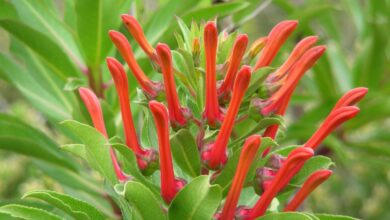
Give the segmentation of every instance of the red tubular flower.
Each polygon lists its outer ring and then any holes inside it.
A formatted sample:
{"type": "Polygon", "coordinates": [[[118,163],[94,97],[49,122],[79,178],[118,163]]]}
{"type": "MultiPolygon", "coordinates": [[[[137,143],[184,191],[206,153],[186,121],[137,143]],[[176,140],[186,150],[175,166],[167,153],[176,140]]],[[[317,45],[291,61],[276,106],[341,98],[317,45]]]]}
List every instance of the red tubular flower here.
{"type": "Polygon", "coordinates": [[[177,126],[184,126],[186,123],[186,119],[183,113],[183,111],[180,105],[175,83],[173,72],[172,55],[169,47],[165,44],[157,44],[156,50],[159,61],[163,76],[167,102],[168,104],[169,116],[171,123],[174,127],[177,126]]]}
{"type": "Polygon", "coordinates": [[[304,147],[308,147],[314,149],[316,149],[321,142],[336,128],[343,123],[353,118],[358,114],[360,110],[358,107],[354,106],[345,106],[343,107],[339,107],[339,108],[332,111],[321,125],[319,128],[304,145],[304,147]]]}
{"type": "Polygon", "coordinates": [[[206,165],[211,169],[215,170],[221,168],[227,160],[226,150],[230,135],[234,125],[235,119],[237,115],[242,100],[249,85],[250,80],[251,76],[251,70],[249,66],[243,66],[239,72],[234,85],[232,97],[225,119],[224,119],[219,133],[214,144],[210,145],[210,149],[206,149],[206,151],[202,153],[202,158],[206,165]]]}
{"type": "Polygon", "coordinates": [[[239,68],[242,59],[245,53],[246,48],[248,43],[248,36],[245,34],[241,34],[237,36],[237,37],[230,55],[228,69],[224,79],[219,89],[218,93],[221,95],[223,94],[231,91],[233,87],[233,83],[239,68]]]}
{"type": "Polygon", "coordinates": [[[270,65],[280,48],[287,39],[291,34],[296,27],[298,23],[297,21],[293,20],[289,21],[283,21],[277,24],[271,31],[268,36],[268,40],[257,62],[254,67],[254,71],[255,71],[260,68],[270,65]]]}
{"type": "MultiPolygon", "coordinates": [[[[252,209],[250,210],[249,215],[244,219],[248,220],[252,220],[257,218],[263,215],[266,211],[272,200],[283,187],[282,182],[286,180],[287,175],[292,169],[299,164],[303,163],[313,156],[314,152],[311,148],[298,147],[291,152],[288,157],[286,161],[276,175],[271,185],[263,194],[252,209]]],[[[291,180],[292,176],[288,179],[289,182],[291,180]]]]}
{"type": "Polygon", "coordinates": [[[226,199],[225,205],[224,205],[220,219],[225,220],[233,219],[235,214],[237,204],[244,182],[251,164],[255,157],[258,149],[261,143],[261,135],[253,135],[248,137],[245,142],[242,150],[233,181],[226,199]]]}
{"type": "Polygon", "coordinates": [[[220,112],[217,93],[216,84],[216,58],[218,43],[218,34],[216,26],[214,22],[208,22],[204,28],[204,43],[206,66],[206,86],[205,113],[205,117],[208,123],[212,127],[216,127],[220,119],[220,112]]]}
{"type": "Polygon", "coordinates": [[[355,88],[349,91],[340,98],[332,110],[332,112],[341,107],[345,106],[349,106],[354,105],[362,99],[364,98],[368,91],[368,89],[364,87],[357,87],[359,88],[355,88]]]}
{"type": "MultiPolygon", "coordinates": [[[[79,87],[79,92],[80,96],[84,103],[90,115],[95,128],[102,134],[107,138],[108,138],[103,117],[103,115],[101,107],[98,99],[96,95],[90,90],[86,88],[81,87],[80,89],[79,87]]],[[[111,147],[110,148],[110,154],[113,164],[114,170],[118,179],[118,180],[122,182],[127,180],[127,178],[124,173],[123,173],[117,160],[115,153],[111,147]]]]}
{"type": "Polygon", "coordinates": [[[297,193],[294,197],[284,209],[285,212],[289,212],[294,211],[298,208],[311,192],[315,190],[316,186],[317,187],[329,178],[333,171],[329,170],[319,170],[310,175],[310,176],[305,182],[302,187],[297,193]]]}
{"type": "Polygon", "coordinates": [[[182,182],[175,180],[170,146],[169,135],[169,126],[168,113],[166,108],[163,104],[156,101],[149,101],[149,107],[152,113],[155,122],[158,138],[160,158],[161,187],[161,194],[164,200],[169,204],[175,196],[179,189],[179,188],[183,186],[182,182]]]}
{"type": "Polygon", "coordinates": [[[272,112],[277,109],[282,105],[284,101],[288,102],[299,81],[305,72],[312,67],[315,63],[322,55],[326,50],[325,46],[317,46],[312,48],[305,52],[299,60],[295,63],[288,76],[286,81],[282,87],[270,97],[268,101],[270,104],[261,110],[263,115],[268,115],[272,112]]]}
{"type": "Polygon", "coordinates": [[[133,120],[132,115],[128,93],[129,89],[127,77],[125,71],[120,63],[116,59],[112,58],[107,58],[106,60],[108,68],[111,74],[114,81],[119,98],[124,129],[126,142],[127,146],[133,150],[137,154],[143,154],[144,150],[140,147],[133,120]]]}
{"type": "Polygon", "coordinates": [[[149,43],[146,38],[143,30],[141,26],[138,22],[134,17],[130,15],[125,14],[121,16],[122,20],[130,33],[137,42],[141,47],[143,50],[149,57],[151,59],[154,61],[157,61],[154,51],[154,49],[149,43]]]}
{"type": "Polygon", "coordinates": [[[141,68],[138,64],[135,58],[130,44],[124,35],[119,32],[115,31],[110,31],[109,34],[111,39],[131,70],[137,81],[141,87],[148,95],[155,98],[161,89],[159,84],[152,81],[147,77],[141,68]]]}
{"type": "Polygon", "coordinates": [[[282,78],[299,58],[310,48],[317,42],[318,38],[317,36],[310,36],[301,40],[295,47],[288,58],[275,73],[274,72],[271,76],[270,82],[274,82],[282,78]]]}

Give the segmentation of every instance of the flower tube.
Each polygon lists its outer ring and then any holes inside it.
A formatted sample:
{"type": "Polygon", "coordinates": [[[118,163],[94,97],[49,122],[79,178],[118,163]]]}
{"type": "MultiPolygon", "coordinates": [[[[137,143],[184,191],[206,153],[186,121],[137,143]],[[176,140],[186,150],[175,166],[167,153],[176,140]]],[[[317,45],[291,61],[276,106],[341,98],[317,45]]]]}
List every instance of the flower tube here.
{"type": "Polygon", "coordinates": [[[261,135],[253,135],[248,137],[245,142],[243,148],[241,152],[240,157],[234,177],[228,194],[222,212],[220,219],[223,220],[233,219],[240,194],[248,171],[255,157],[261,143],[261,135]]]}
{"type": "Polygon", "coordinates": [[[317,187],[328,179],[332,173],[332,171],[330,170],[318,170],[311,174],[309,178],[306,180],[301,188],[293,198],[284,209],[283,211],[288,212],[294,211],[298,208],[311,192],[315,190],[317,187]]]}
{"type": "MultiPolygon", "coordinates": [[[[101,107],[98,99],[96,95],[90,90],[86,88],[81,87],[80,86],[79,91],[80,96],[84,103],[89,113],[92,120],[94,126],[101,134],[107,138],[108,138],[103,117],[103,115],[101,107]]],[[[123,182],[127,180],[126,176],[122,171],[116,157],[114,150],[110,147],[110,154],[112,161],[115,173],[119,181],[123,182]]]]}
{"type": "Polygon", "coordinates": [[[243,66],[238,74],[234,85],[232,98],[228,108],[226,116],[222,124],[221,129],[216,139],[215,143],[209,146],[210,149],[206,149],[206,151],[202,153],[202,158],[207,167],[211,169],[216,170],[222,167],[225,163],[227,159],[226,150],[230,135],[233,128],[236,117],[243,98],[247,89],[248,88],[251,76],[251,70],[249,66],[243,66]]]}

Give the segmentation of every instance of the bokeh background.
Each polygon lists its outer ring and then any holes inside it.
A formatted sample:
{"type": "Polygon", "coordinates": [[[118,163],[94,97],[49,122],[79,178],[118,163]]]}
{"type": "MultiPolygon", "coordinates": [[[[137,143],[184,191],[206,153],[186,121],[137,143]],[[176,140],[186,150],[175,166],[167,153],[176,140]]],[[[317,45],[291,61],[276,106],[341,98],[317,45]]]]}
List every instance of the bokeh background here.
{"type": "MultiPolygon", "coordinates": [[[[332,134],[321,147],[320,153],[331,157],[336,162],[335,175],[315,191],[303,208],[310,211],[348,215],[364,219],[390,219],[390,143],[390,44],[390,0],[247,0],[217,1],[133,0],[127,4],[125,0],[112,2],[125,5],[125,11],[136,15],[147,28],[146,35],[155,43],[159,41],[169,42],[174,47],[175,15],[191,20],[192,16],[196,15],[195,20],[209,19],[219,15],[219,30],[246,32],[252,42],[260,36],[265,36],[277,22],[287,19],[295,19],[299,21],[299,26],[283,47],[272,66],[277,66],[286,58],[294,45],[304,36],[313,35],[319,36],[321,44],[327,45],[326,53],[309,73],[305,75],[293,97],[293,101],[287,115],[287,129],[281,144],[302,143],[310,136],[338,99],[343,93],[354,87],[364,86],[369,88],[369,94],[360,105],[361,111],[357,118],[349,122],[332,134]],[[213,7],[212,11],[206,7],[213,7]]],[[[39,50],[45,42],[30,42],[25,39],[40,33],[62,48],[61,40],[68,39],[62,33],[57,37],[46,29],[59,22],[69,29],[72,35],[74,22],[70,12],[75,0],[33,1],[26,5],[19,0],[0,0],[0,112],[4,115],[11,115],[47,135],[59,145],[66,142],[66,137],[56,125],[61,118],[51,114],[47,108],[32,98],[35,94],[23,89],[37,87],[42,91],[53,94],[52,90],[47,88],[47,79],[40,79],[35,72],[45,72],[49,75],[54,73],[44,56],[39,50]],[[17,20],[25,32],[18,33],[6,22],[17,20]],[[37,58],[29,63],[28,56],[37,58]],[[21,78],[12,77],[16,74],[22,74],[21,78]],[[43,23],[40,16],[47,20],[43,23]]],[[[27,155],[24,151],[15,152],[9,142],[0,142],[0,205],[11,202],[19,202],[19,198],[25,193],[34,189],[51,189],[68,192],[74,190],[67,184],[58,183],[66,175],[57,170],[51,170],[49,164],[42,158],[27,155]]],[[[53,77],[55,86],[62,90],[66,85],[70,87],[85,83],[78,78],[72,83],[53,77]]],[[[120,10],[113,10],[107,17],[119,17],[120,10]]],[[[52,51],[54,59],[62,59],[52,51]]],[[[0,138],[5,130],[0,127],[0,138]]],[[[33,147],[23,142],[25,148],[33,147]]],[[[54,95],[46,100],[57,99],[54,95]]],[[[145,58],[138,54],[141,61],[145,58]]]]}

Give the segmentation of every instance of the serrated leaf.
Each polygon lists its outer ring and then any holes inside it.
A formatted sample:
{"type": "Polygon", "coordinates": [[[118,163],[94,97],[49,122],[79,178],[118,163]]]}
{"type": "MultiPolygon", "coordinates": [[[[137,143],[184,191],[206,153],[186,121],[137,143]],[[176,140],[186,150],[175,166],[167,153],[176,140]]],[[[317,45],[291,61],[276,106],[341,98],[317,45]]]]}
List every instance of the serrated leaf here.
{"type": "Polygon", "coordinates": [[[41,219],[50,220],[61,220],[62,218],[53,214],[52,214],[47,211],[40,209],[26,206],[11,204],[9,205],[1,206],[0,209],[0,213],[8,214],[12,216],[13,217],[20,218],[26,220],[43,220],[41,219]]]}
{"type": "Polygon", "coordinates": [[[87,161],[91,167],[95,169],[103,176],[112,184],[116,183],[117,181],[109,151],[110,147],[106,145],[108,141],[103,135],[94,128],[88,125],[80,123],[76,121],[72,120],[66,120],[60,123],[69,129],[82,141],[86,148],[86,157],[87,161]]]}
{"type": "Polygon", "coordinates": [[[105,218],[102,213],[99,212],[96,208],[89,204],[85,202],[67,195],[58,193],[53,191],[32,191],[24,195],[23,198],[34,198],[42,200],[62,210],[68,214],[76,219],[81,219],[79,220],[88,219],[92,219],[90,220],[99,219],[104,220],[105,218]]]}
{"type": "Polygon", "coordinates": [[[129,201],[141,218],[147,220],[149,219],[162,220],[166,219],[166,216],[162,209],[162,202],[161,198],[159,198],[147,187],[145,185],[135,181],[129,181],[125,183],[124,190],[124,195],[127,201],[129,201]]]}
{"type": "Polygon", "coordinates": [[[175,161],[180,168],[190,176],[195,177],[200,174],[201,166],[200,156],[198,148],[195,139],[192,135],[189,130],[185,129],[181,129],[174,135],[170,138],[171,148],[172,154],[175,161]]]}
{"type": "Polygon", "coordinates": [[[168,211],[168,215],[169,219],[189,219],[196,220],[211,219],[219,205],[221,201],[222,197],[222,192],[221,188],[217,185],[210,185],[209,182],[208,176],[199,176],[186,185],[176,196],[169,207],[168,211]]]}

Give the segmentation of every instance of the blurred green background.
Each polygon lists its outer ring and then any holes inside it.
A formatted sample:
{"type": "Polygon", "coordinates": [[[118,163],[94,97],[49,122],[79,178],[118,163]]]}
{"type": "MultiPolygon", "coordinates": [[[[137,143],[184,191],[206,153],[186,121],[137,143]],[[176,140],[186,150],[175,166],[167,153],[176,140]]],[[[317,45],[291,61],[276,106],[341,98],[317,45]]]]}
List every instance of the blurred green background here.
{"type": "MultiPolygon", "coordinates": [[[[295,93],[287,115],[287,130],[281,144],[302,143],[310,136],[338,99],[343,93],[354,87],[364,86],[369,88],[369,94],[360,105],[361,111],[358,117],[339,129],[326,140],[321,148],[321,153],[332,157],[336,162],[335,175],[315,192],[305,204],[303,209],[327,213],[342,214],[367,219],[390,219],[390,145],[390,46],[389,42],[390,30],[390,0],[270,0],[204,1],[137,0],[133,1],[116,1],[119,9],[110,11],[106,18],[119,19],[119,14],[129,12],[137,16],[146,29],[146,34],[154,45],[159,41],[168,42],[174,46],[174,16],[183,17],[185,21],[191,21],[193,15],[199,16],[194,20],[210,19],[219,14],[219,28],[247,33],[251,42],[261,36],[265,36],[277,22],[287,19],[297,19],[300,25],[284,46],[272,66],[279,66],[302,36],[319,35],[320,43],[327,46],[327,51],[310,73],[306,74],[295,93]]],[[[36,73],[47,72],[49,76],[55,72],[51,65],[60,67],[68,64],[58,61],[63,57],[55,54],[49,59],[41,49],[48,49],[54,52],[60,49],[66,51],[62,42],[68,43],[68,37],[80,34],[83,30],[76,30],[74,18],[70,14],[75,3],[71,0],[41,1],[22,1],[0,0],[0,112],[14,116],[30,126],[41,131],[59,144],[63,144],[66,138],[55,124],[73,114],[66,110],[64,115],[56,114],[47,106],[42,104],[46,100],[56,100],[60,109],[66,109],[66,102],[59,102],[55,92],[62,91],[65,85],[69,87],[85,83],[81,78],[82,74],[77,73],[72,84],[61,78],[61,73],[54,78],[51,87],[47,79],[36,73]],[[50,39],[57,47],[45,45],[45,41],[31,43],[27,38],[38,33],[43,33],[42,39],[50,39]],[[40,91],[47,91],[47,96],[42,95],[43,100],[37,101],[34,97],[34,86],[40,91]],[[24,58],[36,54],[38,60],[29,61],[24,58]],[[63,29],[52,29],[57,23],[62,23],[63,29]],[[49,30],[69,31],[69,36],[60,32],[56,33],[49,30]],[[50,18],[45,22],[41,21],[39,16],[50,18]],[[23,71],[22,78],[12,77],[23,71]],[[36,11],[28,9],[36,6],[36,11]]],[[[0,204],[16,201],[25,193],[33,189],[54,189],[58,191],[70,191],[71,187],[59,183],[58,177],[52,175],[54,171],[47,168],[49,165],[38,159],[14,153],[5,142],[0,142],[0,162],[0,204]]],[[[81,56],[74,41],[70,41],[70,50],[61,55],[72,53],[76,58],[81,56]]],[[[75,94],[69,91],[65,98],[73,105],[75,94]]],[[[86,57],[87,63],[81,63],[78,67],[85,65],[92,66],[86,57]]],[[[109,95],[113,92],[108,91],[107,101],[111,104],[109,95]]],[[[82,48],[85,40],[79,36],[82,48]]],[[[103,76],[104,80],[106,70],[102,67],[103,76]]],[[[144,58],[138,53],[141,63],[144,58]]],[[[108,48],[108,54],[115,53],[108,48]]],[[[99,59],[97,66],[102,65],[99,59]]]]}

